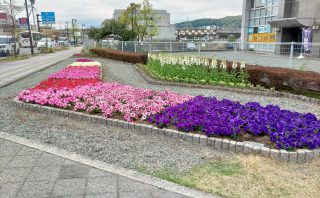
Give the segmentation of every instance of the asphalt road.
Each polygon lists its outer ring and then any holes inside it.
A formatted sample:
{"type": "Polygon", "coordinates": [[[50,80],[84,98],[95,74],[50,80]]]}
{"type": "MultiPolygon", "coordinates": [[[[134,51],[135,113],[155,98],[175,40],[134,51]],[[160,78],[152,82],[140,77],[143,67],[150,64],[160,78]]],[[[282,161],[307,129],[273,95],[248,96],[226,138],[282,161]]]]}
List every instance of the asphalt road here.
{"type": "Polygon", "coordinates": [[[29,75],[35,72],[43,69],[59,62],[71,56],[75,53],[80,52],[81,48],[69,48],[71,49],[57,52],[50,54],[46,54],[19,61],[5,62],[0,63],[0,88],[5,86],[13,82],[29,75]]]}

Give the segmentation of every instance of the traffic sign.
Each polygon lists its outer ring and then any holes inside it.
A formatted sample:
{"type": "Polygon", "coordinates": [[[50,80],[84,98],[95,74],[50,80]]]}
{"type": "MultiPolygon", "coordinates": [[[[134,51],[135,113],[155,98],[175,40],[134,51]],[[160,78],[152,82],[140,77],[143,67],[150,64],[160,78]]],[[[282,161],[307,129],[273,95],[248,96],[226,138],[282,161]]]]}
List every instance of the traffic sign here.
{"type": "Polygon", "coordinates": [[[42,23],[45,24],[55,24],[55,13],[53,12],[41,12],[42,23]]]}
{"type": "Polygon", "coordinates": [[[19,18],[19,22],[20,28],[25,28],[23,29],[28,28],[28,22],[27,18],[19,18]]]}

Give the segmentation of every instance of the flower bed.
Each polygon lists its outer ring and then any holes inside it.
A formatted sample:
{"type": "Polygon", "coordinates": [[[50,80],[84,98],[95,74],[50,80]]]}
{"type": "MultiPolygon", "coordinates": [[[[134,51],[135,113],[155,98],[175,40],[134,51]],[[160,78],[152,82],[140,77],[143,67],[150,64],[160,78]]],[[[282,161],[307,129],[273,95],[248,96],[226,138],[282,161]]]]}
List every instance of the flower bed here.
{"type": "Polygon", "coordinates": [[[49,79],[73,79],[71,80],[78,79],[100,79],[101,69],[99,66],[70,66],[68,67],[63,69],[56,73],[49,75],[49,79]]]}
{"type": "Polygon", "coordinates": [[[41,90],[40,89],[26,90],[22,91],[19,95],[19,100],[30,103],[51,106],[79,111],[85,111],[91,113],[101,113],[106,117],[111,117],[115,115],[121,115],[127,121],[133,121],[138,119],[145,120],[150,116],[163,111],[166,107],[170,107],[189,100],[193,97],[190,96],[180,95],[169,91],[159,92],[151,90],[134,88],[130,86],[126,86],[115,83],[96,83],[98,84],[91,85],[79,86],[72,89],[66,89],[68,88],[41,90]]]}
{"type": "Polygon", "coordinates": [[[320,147],[320,121],[312,114],[303,114],[280,109],[278,106],[269,105],[263,108],[259,103],[248,103],[243,105],[238,102],[227,100],[218,100],[215,98],[208,98],[201,96],[194,97],[187,95],[181,95],[168,91],[161,92],[145,89],[141,89],[115,83],[105,83],[101,82],[100,75],[101,72],[100,63],[87,59],[79,59],[76,63],[72,64],[78,66],[69,66],[54,74],[50,75],[48,80],[42,82],[34,88],[25,90],[19,93],[18,99],[24,102],[90,113],[95,114],[100,114],[109,118],[122,118],[127,121],[131,122],[140,120],[147,121],[156,125],[161,128],[169,127],[175,127],[179,130],[187,132],[198,133],[203,133],[209,136],[227,137],[233,139],[240,140],[248,140],[248,135],[259,142],[259,138],[268,139],[268,143],[277,148],[291,150],[299,148],[305,148],[314,149],[320,147]]]}
{"type": "Polygon", "coordinates": [[[246,133],[255,136],[269,136],[271,142],[273,142],[277,148],[290,150],[298,148],[305,148],[314,149],[320,147],[320,122],[313,113],[303,114],[280,109],[278,106],[269,105],[263,108],[259,103],[248,103],[243,105],[238,102],[227,100],[218,100],[215,98],[208,98],[199,96],[190,101],[173,107],[168,108],[160,114],[154,115],[149,118],[149,122],[154,123],[161,128],[173,125],[179,130],[189,132],[200,131],[209,136],[229,137],[235,139],[246,133]]]}
{"type": "Polygon", "coordinates": [[[93,84],[95,84],[102,81],[99,79],[72,79],[74,80],[68,79],[50,79],[43,81],[35,87],[32,89],[40,89],[44,90],[51,89],[56,88],[54,89],[69,88],[74,88],[78,86],[88,85],[93,84]]]}
{"type": "Polygon", "coordinates": [[[242,87],[250,87],[249,79],[248,81],[249,76],[246,71],[244,63],[239,64],[235,62],[233,63],[231,68],[227,68],[227,61],[219,61],[215,59],[211,59],[203,57],[192,55],[186,55],[182,56],[162,54],[151,54],[149,56],[148,63],[144,67],[148,72],[162,80],[174,81],[175,82],[193,83],[200,84],[223,85],[242,87]]]}

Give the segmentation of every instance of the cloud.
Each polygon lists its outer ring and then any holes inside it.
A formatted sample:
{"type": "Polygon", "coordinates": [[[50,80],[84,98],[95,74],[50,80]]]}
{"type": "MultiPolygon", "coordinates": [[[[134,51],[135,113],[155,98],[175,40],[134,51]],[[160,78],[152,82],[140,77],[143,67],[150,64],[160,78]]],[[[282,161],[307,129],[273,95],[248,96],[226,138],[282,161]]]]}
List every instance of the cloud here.
{"type": "MultiPolygon", "coordinates": [[[[100,24],[104,19],[113,17],[112,16],[114,9],[122,9],[127,7],[131,2],[140,3],[143,1],[131,0],[54,0],[56,1],[48,0],[36,0],[36,7],[38,12],[45,11],[54,11],[56,14],[56,18],[57,22],[62,23],[69,21],[73,18],[77,19],[79,23],[94,24],[100,24]]],[[[184,21],[188,19],[191,20],[201,18],[218,18],[230,15],[236,15],[241,14],[242,0],[191,0],[151,0],[154,9],[166,9],[171,15],[171,23],[184,21]]],[[[17,0],[18,3],[23,4],[24,0],[17,0]]]]}

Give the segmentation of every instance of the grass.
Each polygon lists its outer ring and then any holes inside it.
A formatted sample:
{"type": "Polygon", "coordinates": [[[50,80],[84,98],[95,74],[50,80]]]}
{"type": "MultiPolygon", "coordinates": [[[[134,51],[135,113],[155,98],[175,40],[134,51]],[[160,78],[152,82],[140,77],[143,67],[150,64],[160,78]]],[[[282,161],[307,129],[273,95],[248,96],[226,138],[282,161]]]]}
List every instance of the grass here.
{"type": "Polygon", "coordinates": [[[298,198],[302,197],[315,198],[320,197],[320,168],[319,161],[315,161],[307,164],[288,164],[257,156],[252,155],[248,156],[240,155],[233,159],[221,161],[214,161],[208,162],[202,165],[196,166],[184,172],[176,172],[167,169],[153,170],[146,167],[140,166],[139,170],[147,174],[192,188],[207,192],[216,195],[233,198],[263,197],[270,198],[283,197],[298,198]]]}

